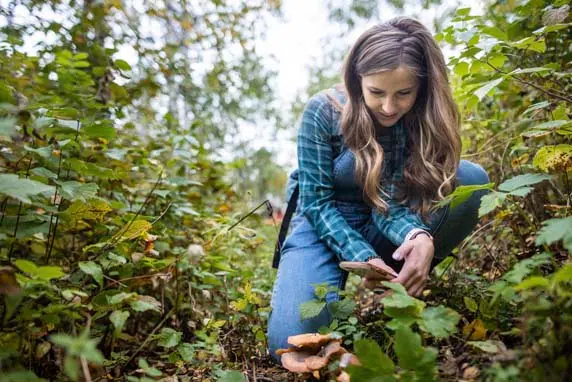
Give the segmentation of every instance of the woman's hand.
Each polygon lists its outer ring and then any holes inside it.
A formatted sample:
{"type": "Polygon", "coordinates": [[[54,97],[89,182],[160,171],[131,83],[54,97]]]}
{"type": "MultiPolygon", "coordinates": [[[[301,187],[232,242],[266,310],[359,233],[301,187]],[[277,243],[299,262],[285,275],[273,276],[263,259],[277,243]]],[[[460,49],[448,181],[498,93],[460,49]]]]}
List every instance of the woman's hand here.
{"type": "Polygon", "coordinates": [[[430,267],[434,254],[434,246],[433,241],[426,235],[420,233],[417,237],[404,243],[394,252],[393,257],[396,260],[405,260],[404,264],[398,276],[390,282],[400,282],[406,289],[409,295],[417,297],[420,296],[426,284],[430,271],[430,267]]]}
{"type": "MultiPolygon", "coordinates": [[[[398,276],[394,269],[389,266],[380,258],[373,258],[366,262],[380,268],[386,272],[390,275],[398,276]]],[[[380,282],[384,279],[371,279],[363,276],[362,282],[365,287],[370,289],[374,289],[380,287],[380,282]]],[[[389,278],[384,280],[389,281],[389,278]]]]}

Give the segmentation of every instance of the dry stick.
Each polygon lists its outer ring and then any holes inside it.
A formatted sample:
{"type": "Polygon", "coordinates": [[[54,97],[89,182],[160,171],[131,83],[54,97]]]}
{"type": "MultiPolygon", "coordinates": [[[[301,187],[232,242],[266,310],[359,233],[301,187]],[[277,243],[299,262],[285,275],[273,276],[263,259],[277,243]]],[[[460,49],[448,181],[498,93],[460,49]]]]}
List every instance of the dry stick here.
{"type": "Polygon", "coordinates": [[[5,215],[5,212],[7,208],[7,205],[8,197],[6,197],[2,200],[1,209],[0,207],[2,216],[0,218],[0,226],[2,226],[5,215]]]}
{"type": "MultiPolygon", "coordinates": [[[[525,84],[534,88],[555,98],[565,101],[569,103],[572,103],[572,98],[567,97],[564,95],[555,94],[555,93],[542,87],[528,81],[524,80],[520,78],[515,75],[510,75],[510,77],[515,79],[518,82],[525,84]]],[[[504,72],[491,64],[487,61],[484,62],[499,73],[503,75],[509,75],[509,73],[504,72]]]]}
{"type": "Polygon", "coordinates": [[[84,381],[87,382],[92,382],[92,381],[88,365],[86,358],[82,355],[81,357],[80,355],[80,360],[84,377],[84,381]]]}
{"type": "Polygon", "coordinates": [[[564,175],[565,182],[567,197],[567,204],[568,202],[567,209],[567,216],[568,214],[568,210],[572,205],[572,196],[569,179],[566,170],[563,171],[564,175]]]}
{"type": "Polygon", "coordinates": [[[122,373],[125,369],[148,342],[149,342],[151,338],[159,328],[163,326],[163,325],[169,317],[173,312],[174,310],[174,306],[153,329],[148,335],[144,341],[139,347],[133,354],[125,364],[121,367],[121,369],[122,373]]]}
{"type": "MultiPolygon", "coordinates": [[[[50,217],[50,221],[47,239],[46,248],[46,256],[45,263],[48,265],[51,254],[51,248],[53,247],[53,243],[52,236],[55,236],[55,232],[53,232],[53,227],[54,213],[52,212],[50,217]]],[[[61,179],[60,178],[62,160],[63,154],[60,152],[57,175],[57,180],[61,179]]],[[[56,186],[54,195],[52,205],[56,204],[58,193],[58,187],[56,186]]]]}
{"type": "MultiPolygon", "coordinates": [[[[20,200],[16,219],[16,224],[14,230],[13,237],[14,239],[11,244],[8,256],[8,261],[11,262],[11,259],[13,251],[19,225],[21,209],[22,209],[22,203],[20,200]]],[[[30,158],[26,172],[26,178],[28,178],[31,166],[33,160],[34,159],[30,158]]]]}

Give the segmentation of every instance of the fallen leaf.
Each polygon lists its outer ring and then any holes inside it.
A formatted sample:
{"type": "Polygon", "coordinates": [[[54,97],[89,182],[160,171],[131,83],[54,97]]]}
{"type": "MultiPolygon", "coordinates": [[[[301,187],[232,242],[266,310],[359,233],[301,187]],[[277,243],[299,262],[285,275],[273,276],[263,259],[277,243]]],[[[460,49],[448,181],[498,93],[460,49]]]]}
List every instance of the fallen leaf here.
{"type": "Polygon", "coordinates": [[[484,323],[480,319],[476,319],[468,324],[464,326],[462,331],[463,335],[466,339],[474,341],[478,341],[483,340],[486,336],[488,330],[484,327],[484,323]]]}
{"type": "Polygon", "coordinates": [[[463,379],[468,380],[472,380],[478,377],[480,373],[480,372],[478,368],[473,366],[470,366],[463,371],[463,379]]]}

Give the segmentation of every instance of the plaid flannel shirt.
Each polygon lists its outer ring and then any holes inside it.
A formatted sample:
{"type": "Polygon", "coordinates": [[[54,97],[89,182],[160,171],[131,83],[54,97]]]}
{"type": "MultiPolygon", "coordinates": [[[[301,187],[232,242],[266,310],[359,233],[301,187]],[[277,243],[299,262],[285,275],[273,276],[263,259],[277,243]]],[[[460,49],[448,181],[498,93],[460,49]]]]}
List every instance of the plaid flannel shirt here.
{"type": "MultiPolygon", "coordinates": [[[[340,131],[340,115],[328,99],[324,90],[311,97],[307,104],[299,122],[298,141],[297,145],[298,157],[299,209],[315,229],[317,236],[327,244],[336,254],[341,261],[366,261],[370,258],[377,256],[369,242],[358,232],[350,227],[335,206],[333,182],[333,159],[341,151],[343,144],[340,131]]],[[[372,208],[371,212],[373,220],[379,231],[397,246],[401,245],[409,232],[415,228],[431,231],[422,221],[419,216],[390,198],[384,198],[389,206],[387,215],[378,213],[372,208]]],[[[381,136],[378,140],[384,148],[385,155],[382,179],[382,186],[389,196],[395,195],[395,182],[401,181],[406,158],[407,135],[400,120],[392,128],[391,135],[381,136]]],[[[329,94],[334,95],[342,104],[346,101],[342,92],[329,88],[329,94]]]]}

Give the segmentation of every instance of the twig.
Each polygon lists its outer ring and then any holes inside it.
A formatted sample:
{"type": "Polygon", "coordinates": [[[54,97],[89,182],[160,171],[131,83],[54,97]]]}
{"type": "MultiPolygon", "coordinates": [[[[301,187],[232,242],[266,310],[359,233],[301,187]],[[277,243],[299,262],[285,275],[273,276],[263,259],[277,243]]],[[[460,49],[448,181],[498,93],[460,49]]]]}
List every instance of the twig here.
{"type": "Polygon", "coordinates": [[[154,225],[157,221],[161,219],[168,210],[172,204],[172,202],[169,202],[168,206],[166,208],[160,215],[160,216],[155,219],[151,224],[152,225],[154,225]]]}
{"type": "Polygon", "coordinates": [[[81,357],[80,355],[80,360],[82,368],[84,379],[85,382],[90,382],[92,381],[88,365],[86,358],[82,355],[81,357]]]}
{"type": "Polygon", "coordinates": [[[159,328],[161,328],[166,321],[172,313],[174,310],[174,308],[171,308],[171,309],[163,318],[153,329],[148,335],[141,345],[139,347],[133,354],[125,364],[121,367],[121,371],[123,372],[127,366],[131,363],[136,356],[151,339],[152,337],[159,328]]]}

